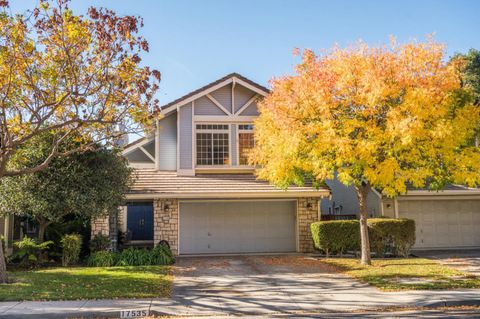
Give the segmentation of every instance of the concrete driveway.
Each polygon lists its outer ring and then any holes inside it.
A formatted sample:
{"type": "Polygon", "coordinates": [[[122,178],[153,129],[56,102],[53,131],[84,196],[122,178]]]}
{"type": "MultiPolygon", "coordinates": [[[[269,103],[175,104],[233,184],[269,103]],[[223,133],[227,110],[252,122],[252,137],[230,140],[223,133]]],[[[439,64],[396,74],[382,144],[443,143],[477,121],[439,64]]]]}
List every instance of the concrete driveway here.
{"type": "Polygon", "coordinates": [[[454,300],[456,293],[463,294],[461,298],[479,299],[478,291],[435,292],[415,291],[386,293],[335,272],[331,268],[315,258],[302,255],[284,255],[282,256],[247,256],[225,257],[188,257],[179,258],[175,267],[174,287],[172,297],[174,304],[183,306],[176,309],[176,315],[246,314],[305,313],[324,311],[348,311],[396,306],[424,306],[447,299],[454,300]]]}
{"type": "Polygon", "coordinates": [[[419,251],[415,251],[414,255],[418,256],[437,260],[443,264],[461,271],[475,275],[480,276],[480,249],[473,250],[441,250],[419,251]]]}

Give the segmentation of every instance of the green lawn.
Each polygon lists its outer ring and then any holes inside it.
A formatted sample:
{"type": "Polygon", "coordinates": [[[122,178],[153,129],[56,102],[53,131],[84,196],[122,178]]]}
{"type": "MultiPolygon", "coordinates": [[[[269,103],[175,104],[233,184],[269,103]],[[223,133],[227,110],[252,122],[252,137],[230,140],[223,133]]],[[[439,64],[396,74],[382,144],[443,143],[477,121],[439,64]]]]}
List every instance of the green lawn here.
{"type": "Polygon", "coordinates": [[[339,271],[384,290],[395,291],[395,290],[444,289],[467,288],[480,288],[480,277],[469,275],[440,264],[432,260],[421,258],[395,259],[377,259],[372,261],[372,266],[364,266],[360,264],[358,259],[348,258],[330,258],[321,260],[326,263],[333,266],[339,271]]]}
{"type": "Polygon", "coordinates": [[[28,271],[15,271],[9,273],[9,280],[14,282],[7,284],[0,284],[0,301],[33,300],[62,300],[95,299],[136,298],[169,297],[171,288],[172,279],[169,266],[132,266],[130,267],[94,267],[50,268],[28,271]]]}

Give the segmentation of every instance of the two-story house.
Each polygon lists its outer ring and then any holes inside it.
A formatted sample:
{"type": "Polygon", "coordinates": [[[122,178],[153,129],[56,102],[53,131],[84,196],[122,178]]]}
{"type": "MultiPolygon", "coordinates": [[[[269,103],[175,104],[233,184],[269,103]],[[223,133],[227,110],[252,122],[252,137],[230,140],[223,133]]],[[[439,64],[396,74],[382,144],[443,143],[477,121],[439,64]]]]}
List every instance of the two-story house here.
{"type": "MultiPolygon", "coordinates": [[[[147,243],[157,243],[161,240],[168,240],[175,255],[271,252],[307,252],[313,249],[309,225],[320,217],[319,200],[330,195],[329,188],[315,189],[309,184],[303,187],[293,186],[286,190],[277,189],[265,181],[257,180],[254,175],[254,168],[248,165],[248,153],[254,145],[254,120],[259,115],[257,104],[260,99],[268,94],[268,89],[238,74],[233,73],[205,86],[161,107],[163,117],[157,122],[155,134],[140,139],[126,146],[124,155],[135,169],[136,180],[127,196],[128,202],[120,219],[121,230],[130,232],[132,242],[147,243]]],[[[108,219],[92,222],[92,234],[108,232],[108,219]]]]}

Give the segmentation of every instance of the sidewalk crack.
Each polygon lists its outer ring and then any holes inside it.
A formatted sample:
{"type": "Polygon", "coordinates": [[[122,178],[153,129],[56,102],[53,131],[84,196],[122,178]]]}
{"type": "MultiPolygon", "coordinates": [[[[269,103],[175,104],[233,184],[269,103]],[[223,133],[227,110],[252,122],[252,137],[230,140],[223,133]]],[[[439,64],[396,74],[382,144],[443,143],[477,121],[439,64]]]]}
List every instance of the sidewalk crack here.
{"type": "Polygon", "coordinates": [[[77,309],[77,311],[81,310],[89,301],[88,299],[86,300],[84,300],[83,304],[80,305],[77,309]]]}
{"type": "Polygon", "coordinates": [[[6,311],[2,311],[0,314],[4,314],[6,313],[13,308],[17,306],[18,306],[18,305],[23,303],[23,301],[20,301],[18,302],[5,310],[6,311]]]}

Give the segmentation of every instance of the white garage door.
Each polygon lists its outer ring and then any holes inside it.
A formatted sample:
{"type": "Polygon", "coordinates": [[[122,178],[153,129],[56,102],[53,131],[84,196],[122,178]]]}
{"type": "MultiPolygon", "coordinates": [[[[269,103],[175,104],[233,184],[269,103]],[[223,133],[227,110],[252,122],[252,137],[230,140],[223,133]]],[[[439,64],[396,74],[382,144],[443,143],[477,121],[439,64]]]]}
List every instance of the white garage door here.
{"type": "Polygon", "coordinates": [[[179,227],[180,231],[179,246],[180,254],[247,253],[254,252],[292,252],[296,250],[296,233],[295,229],[296,201],[220,201],[216,202],[180,202],[180,216],[179,227]]]}
{"type": "Polygon", "coordinates": [[[416,241],[415,248],[439,248],[462,247],[473,247],[480,246],[480,200],[408,200],[398,202],[399,212],[399,217],[410,218],[415,220],[416,224],[416,241]]]}

